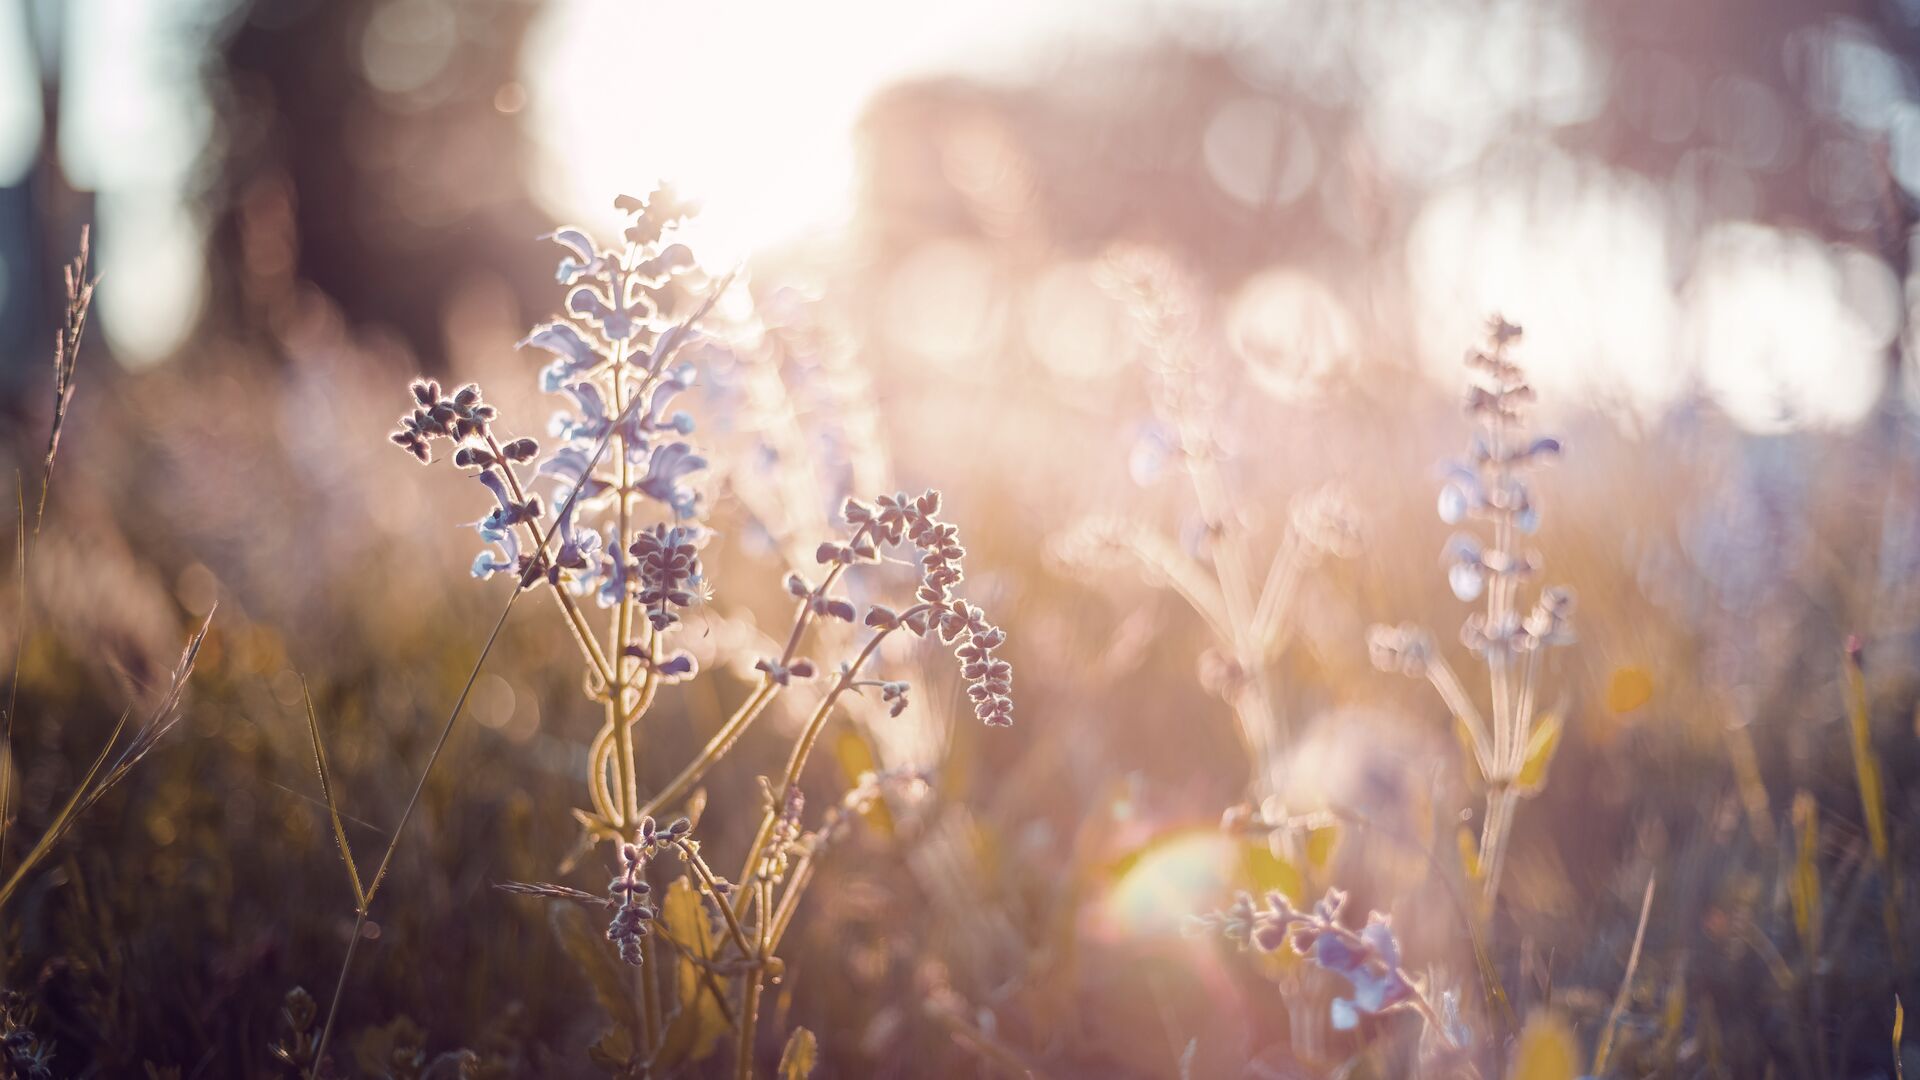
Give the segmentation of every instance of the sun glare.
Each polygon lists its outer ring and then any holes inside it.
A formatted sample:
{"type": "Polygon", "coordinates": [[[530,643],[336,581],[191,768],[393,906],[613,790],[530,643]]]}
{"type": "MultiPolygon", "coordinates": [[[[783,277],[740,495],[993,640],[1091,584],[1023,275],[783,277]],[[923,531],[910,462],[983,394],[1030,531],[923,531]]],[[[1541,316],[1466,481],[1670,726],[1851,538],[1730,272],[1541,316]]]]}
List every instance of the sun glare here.
{"type": "Polygon", "coordinates": [[[855,196],[855,126],[876,91],[903,78],[954,71],[991,75],[1014,71],[1049,26],[1070,24],[1080,0],[1042,11],[1010,0],[991,0],[959,10],[852,0],[829,4],[649,5],[610,0],[564,0],[544,9],[530,32],[522,67],[530,91],[529,130],[536,144],[535,191],[549,210],[588,225],[611,223],[607,194],[666,179],[706,207],[688,235],[705,260],[721,266],[761,250],[825,234],[850,214],[855,196]],[[607,42],[648,42],[632,60],[608,55],[607,42]]]}

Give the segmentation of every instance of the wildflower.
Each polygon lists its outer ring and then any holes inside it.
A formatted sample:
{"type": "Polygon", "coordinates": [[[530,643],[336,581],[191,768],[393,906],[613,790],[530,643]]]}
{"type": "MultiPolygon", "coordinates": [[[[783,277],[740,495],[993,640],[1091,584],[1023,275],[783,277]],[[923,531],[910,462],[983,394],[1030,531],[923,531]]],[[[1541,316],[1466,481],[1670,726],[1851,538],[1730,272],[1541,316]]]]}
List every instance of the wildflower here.
{"type": "Polygon", "coordinates": [[[693,515],[697,497],[693,492],[681,486],[687,475],[706,469],[707,461],[684,442],[675,442],[654,450],[648,459],[647,474],[635,485],[638,491],[672,508],[676,516],[684,519],[693,515]]]}
{"type": "Polygon", "coordinates": [[[607,931],[607,938],[614,943],[623,961],[637,967],[643,960],[642,942],[657,914],[646,899],[652,888],[643,878],[648,848],[653,840],[654,821],[648,817],[643,824],[641,843],[627,843],[620,848],[622,874],[610,883],[609,890],[617,905],[607,931]]]}
{"type": "Polygon", "coordinates": [[[639,601],[647,610],[650,623],[656,631],[666,630],[679,620],[671,608],[688,608],[696,602],[702,578],[702,569],[697,549],[702,533],[697,528],[658,525],[640,533],[628,550],[638,559],[639,601]]]}
{"type": "Polygon", "coordinates": [[[1553,437],[1527,437],[1524,432],[1526,408],[1535,398],[1521,368],[1508,356],[1508,347],[1522,337],[1520,328],[1497,317],[1489,323],[1487,348],[1470,353],[1467,363],[1474,373],[1465,402],[1476,425],[1465,460],[1450,464],[1444,472],[1437,507],[1440,518],[1453,526],[1476,520],[1491,526],[1491,540],[1469,531],[1456,532],[1444,546],[1442,560],[1451,590],[1462,602],[1486,597],[1486,609],[1467,616],[1461,630],[1461,642],[1487,664],[1495,696],[1492,730],[1444,658],[1432,649],[1431,639],[1418,627],[1373,627],[1368,649],[1377,668],[1429,679],[1467,733],[1478,768],[1490,783],[1479,854],[1488,896],[1495,895],[1512,818],[1513,783],[1525,766],[1532,743],[1540,651],[1572,641],[1573,594],[1563,588],[1547,588],[1524,617],[1516,603],[1519,582],[1537,572],[1539,557],[1516,549],[1512,538],[1536,532],[1541,518],[1522,471],[1561,453],[1561,443],[1553,437]]]}
{"type": "Polygon", "coordinates": [[[1290,521],[1293,534],[1310,550],[1320,555],[1344,559],[1359,554],[1361,535],[1354,506],[1338,487],[1329,486],[1310,493],[1295,500],[1291,508],[1290,521]]]}
{"type": "Polygon", "coordinates": [[[771,658],[762,658],[756,662],[755,669],[764,672],[776,685],[788,686],[792,679],[810,679],[817,673],[813,661],[803,658],[784,664],[779,660],[771,658]]]}
{"type": "Polygon", "coordinates": [[[540,372],[539,381],[543,392],[556,393],[566,386],[577,382],[608,359],[569,322],[552,322],[537,327],[516,345],[519,349],[531,346],[542,349],[554,355],[556,359],[540,372]]]}
{"type": "Polygon", "coordinates": [[[1425,1016],[1433,1014],[1402,969],[1399,948],[1386,915],[1371,912],[1365,927],[1357,933],[1347,929],[1338,921],[1347,901],[1346,893],[1331,888],[1310,910],[1299,910],[1281,892],[1269,892],[1265,909],[1255,907],[1250,897],[1240,893],[1231,909],[1200,921],[1200,926],[1221,929],[1229,938],[1263,952],[1274,952],[1284,947],[1311,961],[1314,965],[1349,982],[1351,995],[1332,1000],[1329,1020],[1338,1031],[1355,1029],[1362,1016],[1380,1014],[1403,1006],[1418,1005],[1425,1016]]]}
{"type": "Polygon", "coordinates": [[[497,556],[493,552],[483,551],[475,558],[471,571],[474,577],[489,578],[496,574],[519,569],[521,558],[518,542],[511,530],[490,528],[483,522],[478,526],[482,539],[500,547],[502,553],[497,556]]]}
{"type": "Polygon", "coordinates": [[[392,441],[426,464],[431,462],[431,440],[446,439],[457,444],[469,439],[485,438],[496,414],[493,407],[485,404],[478,386],[470,384],[461,388],[451,397],[444,397],[436,380],[415,380],[410,386],[416,408],[399,418],[400,427],[389,436],[392,441]]]}
{"type": "Polygon", "coordinates": [[[606,255],[597,251],[591,238],[579,228],[563,227],[546,237],[568,249],[571,257],[561,259],[555,280],[562,284],[572,284],[584,277],[601,275],[607,271],[610,261],[606,255]]]}

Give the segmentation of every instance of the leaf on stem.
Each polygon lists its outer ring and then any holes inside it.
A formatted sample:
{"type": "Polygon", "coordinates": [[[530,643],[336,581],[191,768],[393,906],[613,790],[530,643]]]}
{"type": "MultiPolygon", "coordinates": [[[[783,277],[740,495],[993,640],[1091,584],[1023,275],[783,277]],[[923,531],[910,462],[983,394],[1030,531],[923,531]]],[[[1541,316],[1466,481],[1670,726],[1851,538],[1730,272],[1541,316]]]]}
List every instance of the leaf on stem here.
{"type": "Polygon", "coordinates": [[[683,1062],[698,1062],[712,1055],[731,1025],[703,978],[695,958],[711,960],[719,954],[719,940],[700,896],[689,878],[681,875],[667,889],[657,926],[678,948],[680,956],[676,966],[676,987],[682,1008],[666,1034],[657,1062],[664,1067],[683,1062]]]}
{"type": "Polygon", "coordinates": [[[777,1074],[780,1080],[807,1080],[817,1064],[817,1040],[806,1027],[797,1027],[791,1034],[786,1044],[779,1062],[777,1074]]]}
{"type": "Polygon", "coordinates": [[[1560,714],[1552,713],[1542,718],[1536,723],[1529,740],[1526,756],[1514,782],[1517,792],[1524,797],[1536,796],[1545,786],[1550,765],[1560,741],[1564,726],[1560,714]]]}

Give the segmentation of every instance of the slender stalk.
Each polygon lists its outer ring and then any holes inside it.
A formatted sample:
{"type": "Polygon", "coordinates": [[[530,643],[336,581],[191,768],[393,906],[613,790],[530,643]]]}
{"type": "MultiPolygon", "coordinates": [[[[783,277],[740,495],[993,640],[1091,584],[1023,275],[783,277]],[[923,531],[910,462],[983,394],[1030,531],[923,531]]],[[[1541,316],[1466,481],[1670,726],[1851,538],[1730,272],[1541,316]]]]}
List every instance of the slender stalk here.
{"type": "Polygon", "coordinates": [[[1426,672],[1430,681],[1442,697],[1451,712],[1467,726],[1475,757],[1483,778],[1491,781],[1500,768],[1500,762],[1493,753],[1487,726],[1478,709],[1443,656],[1437,652],[1427,661],[1426,672]]]}
{"type": "MultiPolygon", "coordinates": [[[[617,773],[617,821],[624,833],[638,821],[637,770],[632,741],[632,725],[625,719],[628,666],[625,650],[631,631],[633,591],[624,587],[612,616],[612,632],[615,648],[615,673],[609,697],[607,723],[614,728],[614,754],[617,773]]],[[[626,440],[617,427],[612,431],[617,472],[615,558],[624,558],[623,548],[629,543],[632,475],[626,440]]],[[[627,343],[623,338],[615,342],[612,369],[617,413],[625,413],[628,403],[626,392],[627,343]]],[[[624,303],[627,278],[617,272],[613,277],[613,297],[615,304],[624,303]]],[[[642,395],[636,394],[633,399],[636,403],[642,395]]]]}
{"type": "Polygon", "coordinates": [[[763,677],[760,684],[713,736],[699,755],[642,807],[641,816],[660,816],[662,810],[686,795],[714,764],[730,750],[747,728],[779,691],[770,677],[763,677]]]}
{"type": "Polygon", "coordinates": [[[1595,1075],[1604,1075],[1609,1061],[1614,1035],[1628,1005],[1631,987],[1640,958],[1655,888],[1656,879],[1650,875],[1644,894],[1641,912],[1624,975],[1611,1008],[1596,1051],[1592,1070],[1595,1075]]]}
{"type": "MultiPolygon", "coordinates": [[[[890,628],[875,631],[852,663],[844,670],[816,708],[792,750],[782,781],[773,791],[774,802],[764,817],[740,876],[741,882],[755,880],[763,849],[768,842],[783,810],[785,791],[797,784],[812,749],[839,699],[854,683],[861,669],[891,632],[890,628]]],[[[921,604],[901,614],[901,621],[930,606],[921,604]]]]}
{"type": "Polygon", "coordinates": [[[32,867],[42,859],[75,818],[107,761],[113,746],[124,731],[131,716],[131,705],[122,714],[87,772],[56,816],[53,823],[29,851],[0,888],[0,909],[4,907],[32,867]]]}
{"type": "MultiPolygon", "coordinates": [[[[375,872],[369,880],[364,908],[370,908],[384,881],[400,842],[477,680],[519,598],[526,590],[516,578],[511,592],[474,663],[430,753],[375,872]]],[[[316,1047],[315,1060],[321,1059],[339,1007],[341,994],[337,991],[320,1042],[316,1047]]],[[[613,434],[612,427],[598,441],[584,467],[589,474],[605,453],[613,434]]],[[[535,565],[546,557],[548,547],[559,530],[548,530],[532,554],[535,565]]],[[[342,966],[339,982],[344,987],[355,950],[355,942],[350,942],[342,966]]],[[[569,513],[584,484],[573,489],[561,507],[559,518],[569,513]]],[[[632,403],[615,418],[614,429],[626,421],[633,407],[632,403]]]]}
{"type": "MultiPolygon", "coordinates": [[[[840,696],[855,684],[859,672],[891,632],[893,628],[876,629],[855,659],[843,671],[813,713],[793,749],[781,784],[772,793],[772,802],[748,850],[747,860],[738,880],[743,883],[741,914],[750,902],[759,907],[758,944],[753,955],[763,966],[776,939],[777,908],[771,901],[772,883],[759,873],[763,853],[785,808],[785,792],[796,784],[814,745],[840,696]]],[[[752,1051],[763,968],[757,965],[746,975],[736,1075],[743,1080],[751,1080],[752,1051]]],[[[901,622],[932,605],[920,604],[900,614],[901,622]]],[[[800,623],[789,642],[789,653],[797,646],[800,623]]]]}
{"type": "Polygon", "coordinates": [[[682,838],[673,842],[685,857],[710,894],[717,900],[730,936],[744,957],[751,958],[755,951],[729,904],[725,902],[710,867],[698,853],[698,848],[682,838]]]}
{"type": "Polygon", "coordinates": [[[736,1068],[735,1073],[737,1080],[753,1080],[753,1055],[757,1022],[757,1012],[762,989],[757,970],[745,979],[736,1052],[736,1068]]]}
{"type": "Polygon", "coordinates": [[[364,908],[356,914],[356,919],[319,1040],[316,1044],[312,1059],[314,1069],[310,1075],[317,1080],[323,1067],[325,1051],[330,1041],[344,993],[352,960],[369,914],[364,908]]]}
{"type": "MultiPolygon", "coordinates": [[[[611,684],[613,677],[606,655],[592,632],[572,595],[558,582],[549,581],[549,588],[586,660],[605,683],[611,684]]],[[[500,468],[515,500],[526,502],[527,494],[496,438],[489,432],[486,439],[489,449],[500,464],[500,468]]],[[[537,523],[531,518],[524,522],[538,550],[545,551],[549,542],[537,523]]]]}
{"type": "Polygon", "coordinates": [[[27,590],[27,550],[28,540],[24,502],[24,480],[16,469],[17,516],[16,533],[16,588],[20,606],[16,628],[7,703],[4,718],[0,720],[0,752],[4,757],[0,764],[6,770],[0,776],[0,867],[4,866],[11,816],[12,782],[16,764],[12,743],[20,668],[27,631],[30,600],[27,590]]]}

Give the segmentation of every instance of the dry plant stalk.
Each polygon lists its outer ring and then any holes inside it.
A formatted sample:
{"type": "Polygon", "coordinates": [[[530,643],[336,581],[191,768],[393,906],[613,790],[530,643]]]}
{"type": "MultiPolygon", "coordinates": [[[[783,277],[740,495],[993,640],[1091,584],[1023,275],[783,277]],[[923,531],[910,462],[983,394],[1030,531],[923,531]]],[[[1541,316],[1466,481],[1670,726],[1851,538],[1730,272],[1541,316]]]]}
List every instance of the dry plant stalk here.
{"type": "MultiPolygon", "coordinates": [[[[90,232],[83,228],[74,260],[64,268],[65,306],[54,344],[52,417],[31,531],[27,527],[24,482],[19,483],[16,502],[16,575],[20,609],[6,710],[0,737],[0,865],[4,864],[12,814],[13,761],[12,750],[22,651],[27,631],[29,607],[28,576],[31,548],[41,534],[60,440],[76,385],[78,354],[98,279],[90,275],[90,232]]],[[[147,756],[180,719],[179,708],[190,674],[214,616],[209,610],[172,671],[168,687],[123,745],[136,705],[129,702],[79,782],[44,831],[0,885],[0,909],[6,906],[29,875],[80,817],[147,756]]]]}

